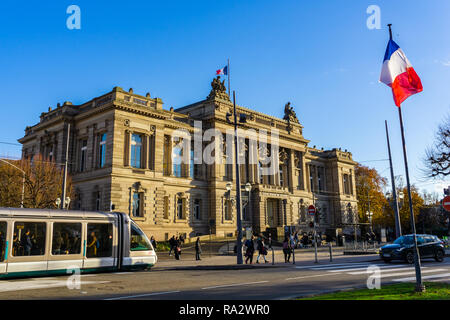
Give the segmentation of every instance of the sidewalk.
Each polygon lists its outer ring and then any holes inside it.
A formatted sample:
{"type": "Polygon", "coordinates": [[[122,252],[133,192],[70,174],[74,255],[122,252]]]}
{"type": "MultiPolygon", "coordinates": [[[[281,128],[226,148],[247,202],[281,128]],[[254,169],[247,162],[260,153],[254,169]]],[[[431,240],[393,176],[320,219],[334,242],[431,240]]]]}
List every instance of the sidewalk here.
{"type": "MultiPolygon", "coordinates": [[[[243,257],[244,263],[241,265],[237,265],[237,261],[236,255],[210,255],[207,253],[201,255],[202,260],[198,261],[195,260],[195,254],[191,252],[182,252],[180,260],[176,260],[173,255],[169,257],[168,252],[162,252],[158,253],[158,261],[153,269],[156,270],[230,270],[243,269],[266,268],[280,268],[293,266],[293,258],[291,254],[290,263],[284,263],[284,255],[281,248],[274,250],[275,263],[272,265],[272,253],[270,249],[266,258],[270,263],[264,263],[264,259],[260,256],[260,263],[256,264],[257,252],[253,257],[253,264],[245,264],[245,257],[243,257]]],[[[344,256],[342,250],[335,252],[333,249],[333,262],[329,262],[329,255],[328,251],[318,251],[318,264],[333,263],[337,261],[342,262],[350,262],[356,260],[359,262],[369,262],[380,261],[378,255],[350,256],[344,256]]],[[[309,251],[305,252],[295,252],[295,265],[299,266],[306,265],[314,265],[315,257],[314,251],[309,251]]]]}

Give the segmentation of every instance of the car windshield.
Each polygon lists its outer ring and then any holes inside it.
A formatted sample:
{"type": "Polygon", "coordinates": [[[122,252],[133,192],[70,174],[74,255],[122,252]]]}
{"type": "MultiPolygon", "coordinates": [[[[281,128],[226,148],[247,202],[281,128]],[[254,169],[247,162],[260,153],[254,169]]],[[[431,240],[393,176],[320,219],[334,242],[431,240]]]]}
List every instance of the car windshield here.
{"type": "Polygon", "coordinates": [[[404,245],[408,244],[412,244],[413,243],[413,239],[412,236],[402,236],[398,238],[394,241],[394,244],[404,245]]]}

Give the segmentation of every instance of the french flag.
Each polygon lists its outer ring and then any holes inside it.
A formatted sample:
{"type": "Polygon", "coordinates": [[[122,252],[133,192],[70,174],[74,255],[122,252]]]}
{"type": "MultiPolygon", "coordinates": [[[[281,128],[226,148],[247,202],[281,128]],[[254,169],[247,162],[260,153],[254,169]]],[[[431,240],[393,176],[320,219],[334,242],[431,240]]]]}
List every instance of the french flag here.
{"type": "Polygon", "coordinates": [[[421,81],[404,53],[396,43],[391,38],[388,43],[381,72],[380,81],[392,88],[393,95],[396,106],[400,107],[401,103],[411,95],[421,92],[423,89],[421,81]]]}
{"type": "Polygon", "coordinates": [[[225,66],[225,67],[216,71],[216,75],[228,75],[228,66],[225,66]]]}

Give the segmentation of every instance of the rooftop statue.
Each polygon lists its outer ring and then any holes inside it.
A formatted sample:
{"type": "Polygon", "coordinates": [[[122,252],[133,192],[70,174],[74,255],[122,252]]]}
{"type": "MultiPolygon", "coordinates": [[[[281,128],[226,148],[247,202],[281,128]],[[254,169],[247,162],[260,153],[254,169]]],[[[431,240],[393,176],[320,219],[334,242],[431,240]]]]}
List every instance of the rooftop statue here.
{"type": "Polygon", "coordinates": [[[290,104],[290,102],[288,102],[285,106],[284,114],[284,118],[282,118],[290,123],[291,122],[299,123],[299,121],[293,108],[290,104]]]}
{"type": "Polygon", "coordinates": [[[226,91],[225,82],[225,80],[221,81],[220,76],[216,76],[211,83],[211,91],[207,99],[212,99],[215,97],[227,100],[230,100],[228,95],[226,91]]]}

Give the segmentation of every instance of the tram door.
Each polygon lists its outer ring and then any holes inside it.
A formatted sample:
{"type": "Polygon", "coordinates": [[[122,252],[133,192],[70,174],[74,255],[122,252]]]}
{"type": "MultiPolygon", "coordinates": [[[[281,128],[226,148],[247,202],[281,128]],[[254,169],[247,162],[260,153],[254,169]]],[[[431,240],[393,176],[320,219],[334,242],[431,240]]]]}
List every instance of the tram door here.
{"type": "Polygon", "coordinates": [[[8,246],[7,237],[7,222],[3,221],[0,221],[0,274],[5,273],[7,264],[6,265],[7,255],[7,250],[8,246]]]}
{"type": "Polygon", "coordinates": [[[114,227],[112,223],[104,223],[96,222],[94,223],[88,223],[85,244],[85,257],[83,267],[86,269],[98,269],[111,268],[115,266],[114,252],[113,248],[114,232],[114,227]]]}

